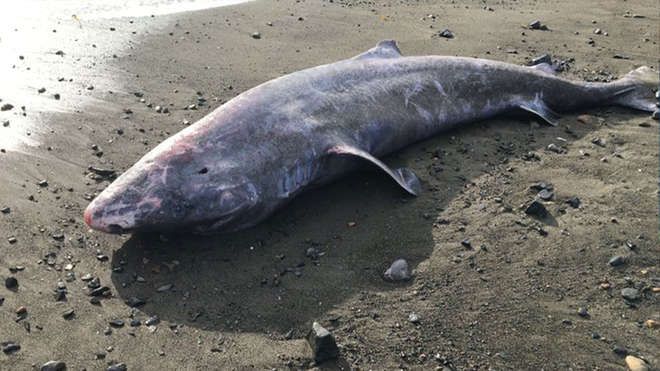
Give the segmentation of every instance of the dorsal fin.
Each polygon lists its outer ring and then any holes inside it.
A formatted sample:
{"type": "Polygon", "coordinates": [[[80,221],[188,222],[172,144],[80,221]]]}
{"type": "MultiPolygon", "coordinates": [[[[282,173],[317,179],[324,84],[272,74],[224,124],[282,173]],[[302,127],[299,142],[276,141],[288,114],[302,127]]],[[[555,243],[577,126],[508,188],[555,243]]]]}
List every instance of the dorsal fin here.
{"type": "Polygon", "coordinates": [[[379,42],[376,46],[370,49],[365,52],[354,57],[353,59],[383,58],[397,58],[402,56],[400,51],[396,44],[396,40],[384,40],[379,42]]]}

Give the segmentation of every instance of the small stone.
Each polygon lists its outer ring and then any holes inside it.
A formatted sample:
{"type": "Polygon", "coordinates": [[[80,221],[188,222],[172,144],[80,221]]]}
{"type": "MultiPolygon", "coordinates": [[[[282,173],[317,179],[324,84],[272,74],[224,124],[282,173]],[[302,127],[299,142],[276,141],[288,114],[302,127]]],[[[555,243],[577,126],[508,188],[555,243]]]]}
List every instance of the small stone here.
{"type": "Polygon", "coordinates": [[[41,94],[45,92],[46,92],[46,88],[42,87],[38,89],[38,93],[41,94]]]}
{"type": "Polygon", "coordinates": [[[415,313],[410,313],[408,317],[408,321],[414,324],[418,324],[420,321],[420,316],[415,313]]]}
{"type": "Polygon", "coordinates": [[[16,237],[10,236],[12,237],[8,237],[7,240],[10,244],[13,244],[17,242],[18,241],[16,237]]]}
{"type": "Polygon", "coordinates": [[[0,213],[5,214],[9,214],[11,211],[10,207],[2,207],[4,208],[0,209],[0,213]]]}
{"type": "Polygon", "coordinates": [[[127,371],[127,365],[123,363],[118,363],[108,366],[107,371],[127,371]]]}
{"type": "Polygon", "coordinates": [[[0,345],[2,349],[2,351],[6,354],[12,354],[20,350],[21,346],[17,343],[11,341],[7,341],[5,342],[1,342],[0,345]]]}
{"type": "Polygon", "coordinates": [[[141,321],[138,319],[132,319],[130,322],[130,326],[133,327],[137,327],[141,326],[141,321]]]}
{"type": "Polygon", "coordinates": [[[625,262],[625,257],[621,255],[618,255],[611,258],[608,263],[610,266],[614,267],[623,265],[625,262]]]}
{"type": "Polygon", "coordinates": [[[600,146],[601,147],[605,147],[606,145],[606,141],[603,139],[599,137],[595,137],[597,138],[593,138],[591,142],[596,145],[600,146]]]}
{"type": "Polygon", "coordinates": [[[550,55],[548,54],[544,54],[542,55],[537,57],[533,59],[532,60],[531,65],[537,65],[545,63],[548,64],[552,64],[552,60],[550,55]]]}
{"type": "Polygon", "coordinates": [[[465,239],[461,241],[461,245],[466,248],[469,249],[473,248],[472,247],[471,243],[469,239],[465,239]]]}
{"type": "Polygon", "coordinates": [[[110,326],[117,328],[123,327],[125,323],[124,322],[123,320],[119,319],[113,319],[108,322],[110,326]]]}
{"type": "Polygon", "coordinates": [[[659,322],[652,319],[649,319],[644,322],[644,325],[648,328],[652,329],[660,327],[660,323],[659,322]]]}
{"type": "Polygon", "coordinates": [[[333,335],[326,329],[316,322],[313,322],[312,328],[307,337],[308,342],[312,348],[314,361],[318,364],[330,359],[334,359],[338,357],[339,351],[333,335]]]}
{"type": "Polygon", "coordinates": [[[565,152],[565,150],[561,147],[553,143],[551,143],[545,148],[550,151],[556,153],[561,154],[565,152]]]}
{"type": "Polygon", "coordinates": [[[67,367],[65,363],[61,361],[56,361],[52,360],[45,363],[40,367],[40,371],[65,371],[67,367]]]}
{"type": "Polygon", "coordinates": [[[577,314],[581,317],[585,317],[583,318],[589,317],[589,314],[587,309],[583,307],[580,307],[577,312],[577,314]]]}
{"type": "Polygon", "coordinates": [[[554,197],[554,192],[550,190],[546,189],[542,189],[537,195],[539,198],[545,201],[548,201],[553,199],[554,197]]]}
{"type": "Polygon", "coordinates": [[[577,197],[572,197],[568,199],[565,202],[574,208],[579,208],[579,207],[581,203],[580,199],[577,197]]]}
{"type": "Polygon", "coordinates": [[[157,292],[161,293],[169,291],[173,288],[173,284],[166,284],[161,286],[156,289],[157,292]]]}
{"type": "Polygon", "coordinates": [[[107,294],[105,293],[110,291],[110,288],[106,286],[102,286],[97,288],[96,288],[91,291],[90,291],[89,295],[92,296],[96,297],[105,295],[107,294]]]}
{"type": "Polygon", "coordinates": [[[67,320],[68,320],[72,319],[75,315],[75,311],[73,309],[69,309],[62,313],[62,317],[67,320]]]}
{"type": "Polygon", "coordinates": [[[153,316],[145,320],[144,324],[147,326],[153,326],[157,325],[160,321],[158,316],[153,316]]]}
{"type": "Polygon", "coordinates": [[[547,30],[547,26],[542,24],[540,20],[535,20],[531,22],[530,22],[528,26],[529,29],[536,30],[547,30]]]}
{"type": "Polygon", "coordinates": [[[126,304],[133,308],[139,307],[146,304],[146,302],[145,300],[138,297],[128,297],[130,298],[126,300],[126,304]]]}
{"type": "Polygon", "coordinates": [[[627,366],[630,371],[648,371],[649,369],[648,364],[643,360],[639,358],[629,355],[625,357],[625,362],[627,366]]]}
{"type": "Polygon", "coordinates": [[[627,355],[628,354],[628,350],[624,347],[619,345],[614,345],[614,347],[612,349],[613,352],[618,355],[622,357],[627,355]]]}
{"type": "Polygon", "coordinates": [[[5,287],[10,290],[14,290],[15,291],[18,287],[18,280],[14,277],[7,277],[5,280],[5,287]]]}
{"type": "Polygon", "coordinates": [[[635,301],[640,299],[641,297],[639,290],[632,288],[625,288],[621,290],[621,296],[625,299],[631,301],[635,301]]]}
{"type": "Polygon", "coordinates": [[[259,32],[256,32],[252,33],[251,37],[254,39],[259,39],[261,38],[261,34],[259,32]]]}
{"type": "Polygon", "coordinates": [[[389,281],[397,282],[402,281],[406,281],[411,279],[411,272],[408,263],[405,259],[396,259],[391,265],[384,273],[384,278],[389,281]]]}
{"type": "Polygon", "coordinates": [[[0,111],[7,111],[12,109],[15,107],[12,104],[6,103],[0,107],[0,111]]]}
{"type": "Polygon", "coordinates": [[[602,34],[602,30],[599,28],[595,28],[597,29],[594,29],[593,33],[596,34],[602,34]]]}
{"type": "Polygon", "coordinates": [[[655,120],[660,120],[660,110],[656,110],[652,113],[651,118],[655,120]]]}
{"type": "Polygon", "coordinates": [[[526,207],[525,212],[525,213],[529,215],[534,216],[541,218],[543,218],[547,217],[549,213],[548,212],[544,205],[540,202],[536,200],[534,200],[526,207]]]}
{"type": "Polygon", "coordinates": [[[438,33],[438,36],[445,38],[451,39],[454,38],[454,35],[452,31],[448,29],[444,29],[438,33]]]}

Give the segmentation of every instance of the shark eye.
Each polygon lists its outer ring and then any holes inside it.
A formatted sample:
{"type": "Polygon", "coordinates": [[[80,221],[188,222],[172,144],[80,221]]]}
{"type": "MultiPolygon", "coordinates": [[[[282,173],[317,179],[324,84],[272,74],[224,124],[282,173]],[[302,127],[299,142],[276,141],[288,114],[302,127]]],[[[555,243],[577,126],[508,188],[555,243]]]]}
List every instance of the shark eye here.
{"type": "Polygon", "coordinates": [[[201,169],[197,172],[200,174],[204,174],[208,173],[208,169],[209,168],[205,167],[201,169]]]}

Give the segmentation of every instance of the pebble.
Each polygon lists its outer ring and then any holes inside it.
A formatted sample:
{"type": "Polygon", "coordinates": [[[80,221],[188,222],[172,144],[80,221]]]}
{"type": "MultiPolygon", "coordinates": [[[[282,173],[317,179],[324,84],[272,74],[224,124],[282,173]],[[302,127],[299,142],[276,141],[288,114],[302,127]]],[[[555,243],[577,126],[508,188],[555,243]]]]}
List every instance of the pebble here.
{"type": "Polygon", "coordinates": [[[534,200],[526,207],[525,212],[527,214],[533,216],[544,218],[548,216],[548,212],[544,205],[540,202],[536,200],[534,200]]]}
{"type": "Polygon", "coordinates": [[[545,201],[548,201],[553,199],[554,197],[554,192],[550,190],[546,189],[542,189],[537,195],[539,198],[545,201]]]}
{"type": "Polygon", "coordinates": [[[162,293],[168,291],[169,291],[173,288],[173,284],[166,284],[161,286],[156,289],[157,292],[162,293]]]}
{"type": "Polygon", "coordinates": [[[252,33],[251,37],[254,39],[259,39],[261,38],[261,34],[259,32],[256,32],[252,33]]]}
{"type": "Polygon", "coordinates": [[[649,369],[648,364],[643,360],[639,358],[629,355],[625,357],[625,362],[627,366],[630,371],[648,371],[649,369]]]}
{"type": "Polygon", "coordinates": [[[587,309],[583,307],[580,307],[577,312],[577,314],[581,317],[585,317],[583,318],[589,317],[589,314],[587,309]]]}
{"type": "Polygon", "coordinates": [[[614,353],[622,357],[627,355],[628,354],[628,350],[624,347],[619,345],[614,345],[613,349],[612,350],[614,353]]]}
{"type": "Polygon", "coordinates": [[[548,54],[544,54],[542,55],[537,57],[533,59],[532,60],[531,65],[536,65],[545,63],[550,64],[552,63],[552,60],[550,55],[548,54]]]}
{"type": "Polygon", "coordinates": [[[69,309],[62,313],[62,317],[67,320],[69,320],[73,318],[75,314],[75,312],[73,309],[69,309]]]}
{"type": "Polygon", "coordinates": [[[621,255],[618,255],[611,258],[608,263],[610,266],[614,267],[623,265],[625,262],[625,257],[621,255]]]}
{"type": "Polygon", "coordinates": [[[128,297],[130,298],[126,300],[126,304],[133,308],[141,306],[146,304],[146,302],[145,300],[138,297],[128,297]]]}
{"type": "Polygon", "coordinates": [[[120,319],[113,319],[108,322],[110,326],[117,328],[123,327],[124,325],[124,321],[120,319]]]}
{"type": "Polygon", "coordinates": [[[548,29],[546,25],[542,24],[540,20],[535,20],[531,22],[528,24],[529,29],[536,30],[546,30],[548,29]]]}
{"type": "Polygon", "coordinates": [[[16,290],[18,287],[18,280],[14,277],[7,277],[5,280],[5,287],[8,289],[12,290],[16,290]]]}
{"type": "Polygon", "coordinates": [[[445,38],[451,39],[454,38],[454,35],[452,31],[448,29],[444,29],[438,33],[438,36],[445,38]]]}
{"type": "Polygon", "coordinates": [[[307,337],[307,340],[311,347],[313,352],[313,356],[316,363],[319,364],[327,360],[337,358],[340,353],[333,335],[326,329],[316,322],[314,322],[310,331],[307,337]]]}
{"type": "Polygon", "coordinates": [[[65,363],[61,361],[58,361],[52,360],[45,363],[40,367],[40,371],[65,371],[67,367],[65,363]]]}
{"type": "Polygon", "coordinates": [[[651,118],[655,120],[660,120],[660,110],[656,110],[652,113],[651,118]]]}
{"type": "Polygon", "coordinates": [[[17,343],[11,341],[8,341],[0,343],[2,350],[5,354],[12,354],[20,350],[21,346],[17,343]]]}
{"type": "Polygon", "coordinates": [[[641,297],[639,290],[632,288],[625,288],[621,290],[621,296],[625,299],[631,301],[635,301],[640,299],[641,297]]]}
{"type": "Polygon", "coordinates": [[[551,143],[546,147],[549,151],[560,154],[564,153],[564,149],[557,145],[553,143],[551,143]]]}
{"type": "Polygon", "coordinates": [[[405,259],[396,259],[391,265],[384,273],[384,278],[387,280],[397,282],[402,281],[406,281],[411,279],[411,272],[408,263],[405,259]]]}
{"type": "Polygon", "coordinates": [[[153,316],[145,320],[144,324],[147,326],[152,326],[157,325],[160,321],[158,316],[153,316]]]}
{"type": "Polygon", "coordinates": [[[647,328],[651,328],[652,329],[660,327],[660,323],[659,322],[652,319],[649,319],[645,321],[644,324],[647,328]]]}
{"type": "Polygon", "coordinates": [[[107,371],[127,371],[127,365],[123,363],[118,363],[108,366],[107,371]]]}
{"type": "Polygon", "coordinates": [[[579,207],[581,203],[580,199],[577,197],[572,197],[568,199],[565,202],[574,208],[579,208],[579,207]]]}
{"type": "Polygon", "coordinates": [[[0,107],[0,111],[7,111],[12,109],[15,107],[12,104],[6,103],[0,107]]]}
{"type": "Polygon", "coordinates": [[[418,324],[420,321],[420,316],[415,313],[410,313],[408,317],[408,321],[414,324],[418,324]]]}

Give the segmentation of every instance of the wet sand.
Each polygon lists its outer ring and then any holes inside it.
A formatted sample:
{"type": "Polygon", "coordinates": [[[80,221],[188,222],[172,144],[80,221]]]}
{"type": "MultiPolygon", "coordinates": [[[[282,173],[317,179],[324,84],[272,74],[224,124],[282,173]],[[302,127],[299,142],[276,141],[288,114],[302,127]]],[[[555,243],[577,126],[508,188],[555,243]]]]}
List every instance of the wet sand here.
{"type": "Polygon", "coordinates": [[[184,369],[309,368],[312,354],[304,338],[313,321],[319,321],[334,333],[341,350],[341,360],[325,363],[319,368],[394,369],[625,369],[624,358],[612,350],[618,346],[658,367],[659,330],[643,325],[649,319],[659,321],[656,287],[660,286],[658,232],[658,123],[645,114],[617,108],[596,109],[564,116],[555,128],[529,118],[503,118],[473,124],[415,145],[386,159],[386,163],[410,166],[422,179],[425,191],[419,198],[409,198],[380,173],[365,171],[305,194],[257,228],[225,236],[155,235],[110,236],[87,230],[81,211],[110,182],[87,167],[123,171],[161,141],[243,91],[282,74],[356,55],[384,38],[396,38],[404,55],[444,54],[481,57],[522,64],[543,53],[571,62],[564,76],[592,80],[614,79],[641,65],[658,66],[658,5],[651,1],[521,2],[500,4],[435,2],[295,1],[261,1],[217,9],[134,19],[85,20],[41,25],[32,31],[52,42],[27,54],[17,46],[1,55],[20,69],[16,84],[28,91],[23,95],[0,97],[16,107],[0,115],[11,127],[0,127],[0,137],[7,138],[9,131],[26,140],[0,142],[0,208],[9,207],[11,212],[0,214],[0,277],[17,277],[18,291],[0,287],[0,342],[15,341],[22,349],[12,354],[0,353],[0,369],[31,369],[49,360],[63,360],[70,369],[96,370],[121,361],[131,370],[184,369]],[[555,199],[545,204],[553,217],[539,222],[520,210],[536,196],[528,187],[541,180],[554,184],[555,199]],[[384,282],[381,273],[399,256],[415,265],[415,279],[403,285],[384,282]],[[97,304],[90,303],[87,274],[97,277],[110,294],[97,304]],[[639,290],[641,299],[627,303],[619,292],[629,286],[639,290]],[[536,18],[549,27],[548,31],[528,30],[523,27],[536,18]],[[310,246],[326,253],[315,262],[304,256],[310,246]],[[66,301],[55,301],[58,280],[67,288],[66,301]],[[453,40],[433,36],[446,27],[454,32],[453,40]],[[625,256],[624,264],[613,268],[607,262],[616,255],[625,256]],[[582,201],[577,210],[564,203],[573,196],[582,201]],[[546,149],[552,143],[565,149],[561,155],[546,149]],[[17,320],[16,309],[25,306],[27,317],[17,320]],[[407,321],[413,311],[421,317],[418,325],[407,321]],[[155,315],[161,321],[153,327],[143,323],[155,315]],[[123,328],[110,327],[110,320],[124,320],[123,328]],[[579,307],[587,308],[588,317],[578,316],[579,307]],[[147,302],[134,309],[135,297],[147,302]],[[140,319],[140,327],[129,326],[132,319],[140,319]],[[36,100],[40,86],[48,90],[36,100]]]}

